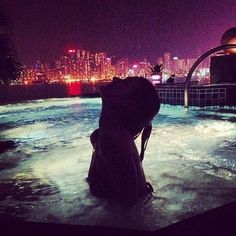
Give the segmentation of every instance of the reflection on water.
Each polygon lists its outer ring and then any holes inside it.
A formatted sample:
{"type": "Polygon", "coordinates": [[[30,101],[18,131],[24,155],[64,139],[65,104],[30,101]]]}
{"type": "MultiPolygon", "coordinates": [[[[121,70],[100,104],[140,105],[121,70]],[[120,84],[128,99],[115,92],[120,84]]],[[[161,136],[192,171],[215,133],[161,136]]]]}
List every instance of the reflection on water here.
{"type": "MultiPolygon", "coordinates": [[[[153,196],[143,199],[128,211],[113,203],[104,201],[94,197],[89,193],[86,179],[91,157],[92,148],[89,142],[89,136],[93,130],[97,128],[101,105],[100,98],[92,99],[68,98],[70,99],[56,99],[40,100],[24,103],[0,106],[0,141],[11,140],[16,143],[16,147],[8,150],[0,155],[0,217],[9,218],[19,218],[33,221],[93,225],[154,230],[202,212],[236,200],[236,115],[234,109],[193,109],[186,111],[182,107],[165,105],[161,107],[160,113],[153,123],[153,131],[147,149],[143,165],[148,180],[152,183],[155,192],[153,196]]],[[[140,147],[140,140],[136,140],[137,146],[140,147]]]]}

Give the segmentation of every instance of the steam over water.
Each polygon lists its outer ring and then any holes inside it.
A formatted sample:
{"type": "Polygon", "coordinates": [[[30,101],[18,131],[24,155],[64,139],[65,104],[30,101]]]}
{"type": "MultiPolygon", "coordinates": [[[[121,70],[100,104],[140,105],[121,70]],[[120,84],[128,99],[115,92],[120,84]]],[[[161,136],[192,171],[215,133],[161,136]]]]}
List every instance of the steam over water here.
{"type": "MultiPolygon", "coordinates": [[[[153,131],[149,141],[143,165],[147,180],[152,183],[155,192],[151,198],[143,199],[128,211],[111,202],[107,202],[92,196],[89,192],[86,179],[91,158],[92,147],[89,141],[89,137],[93,130],[97,128],[101,105],[101,99],[69,98],[65,99],[50,99],[0,106],[0,141],[7,140],[12,140],[17,143],[17,147],[0,154],[0,217],[9,218],[16,218],[31,221],[104,226],[152,230],[160,228],[197,214],[236,200],[236,110],[210,109],[191,109],[187,112],[183,107],[163,105],[158,116],[153,123],[153,131]]],[[[137,146],[140,147],[140,140],[136,140],[137,146]]]]}

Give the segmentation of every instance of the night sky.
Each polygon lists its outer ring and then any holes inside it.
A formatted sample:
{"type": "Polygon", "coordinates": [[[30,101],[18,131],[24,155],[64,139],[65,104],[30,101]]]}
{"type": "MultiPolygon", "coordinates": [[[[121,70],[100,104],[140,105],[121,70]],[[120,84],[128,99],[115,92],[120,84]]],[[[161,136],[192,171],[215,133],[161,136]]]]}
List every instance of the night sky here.
{"type": "Polygon", "coordinates": [[[1,0],[0,5],[9,13],[13,27],[11,36],[17,50],[20,59],[22,63],[29,65],[35,62],[38,57],[43,61],[52,61],[59,58],[67,48],[74,47],[96,51],[104,51],[115,59],[123,57],[127,57],[131,59],[141,59],[146,58],[152,62],[156,62],[157,58],[165,52],[170,52],[173,56],[177,56],[181,58],[188,57],[196,57],[198,51],[203,52],[220,44],[221,35],[229,28],[236,26],[236,0],[230,0],[145,0],[92,0],[1,0]]]}

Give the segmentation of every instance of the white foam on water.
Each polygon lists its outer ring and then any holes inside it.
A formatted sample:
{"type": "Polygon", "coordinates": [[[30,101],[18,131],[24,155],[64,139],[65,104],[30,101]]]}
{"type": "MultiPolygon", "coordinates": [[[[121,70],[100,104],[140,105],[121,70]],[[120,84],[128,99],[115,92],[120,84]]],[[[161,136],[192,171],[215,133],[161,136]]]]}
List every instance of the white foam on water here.
{"type": "Polygon", "coordinates": [[[0,112],[2,113],[9,112],[22,111],[26,109],[34,109],[45,108],[43,109],[53,106],[69,106],[74,103],[77,104],[78,102],[82,102],[80,98],[67,98],[63,99],[53,98],[51,99],[41,99],[23,102],[23,103],[10,104],[8,105],[0,106],[0,112]]]}
{"type": "MultiPolygon", "coordinates": [[[[26,220],[75,224],[96,225],[126,228],[153,230],[170,224],[229,202],[235,199],[236,180],[235,169],[236,160],[221,150],[235,150],[233,145],[236,141],[236,124],[227,120],[207,118],[201,119],[196,118],[199,112],[205,114],[204,111],[195,111],[186,112],[182,107],[162,106],[159,117],[153,122],[153,131],[148,144],[143,164],[147,180],[151,182],[155,191],[152,198],[143,199],[131,209],[127,211],[112,203],[95,198],[90,194],[86,180],[92,152],[92,147],[88,137],[98,124],[98,119],[101,103],[101,99],[50,99],[24,104],[7,105],[0,108],[4,110],[4,123],[11,119],[12,111],[18,111],[18,117],[26,113],[28,109],[33,107],[35,111],[31,111],[34,117],[41,116],[38,121],[32,123],[31,115],[27,116],[22,124],[20,120],[16,124],[5,129],[1,134],[4,139],[11,139],[19,141],[19,146],[14,150],[10,150],[0,156],[0,164],[10,160],[12,156],[22,158],[16,158],[17,166],[13,168],[5,168],[0,173],[0,183],[4,181],[11,181],[16,190],[22,192],[22,196],[10,192],[8,197],[0,202],[0,214],[8,207],[13,207],[15,217],[24,216],[26,220]],[[20,203],[25,211],[16,213],[20,203]],[[35,197],[34,201],[27,200],[31,195],[35,197]],[[38,112],[40,107],[48,108],[38,112]]],[[[140,151],[140,137],[135,143],[140,151]]]]}
{"type": "Polygon", "coordinates": [[[47,131],[48,128],[52,127],[52,125],[47,123],[36,123],[34,124],[22,125],[22,126],[9,129],[4,132],[4,136],[9,139],[15,139],[26,138],[38,140],[42,139],[48,136],[47,131]]]}

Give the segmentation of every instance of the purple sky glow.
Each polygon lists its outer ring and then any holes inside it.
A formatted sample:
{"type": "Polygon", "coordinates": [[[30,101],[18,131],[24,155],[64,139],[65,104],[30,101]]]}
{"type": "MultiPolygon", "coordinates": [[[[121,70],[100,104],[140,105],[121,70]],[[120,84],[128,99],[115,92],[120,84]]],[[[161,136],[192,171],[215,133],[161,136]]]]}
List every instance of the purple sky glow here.
{"type": "Polygon", "coordinates": [[[45,61],[52,61],[60,57],[66,49],[75,45],[79,48],[86,49],[93,51],[104,51],[115,59],[126,57],[139,60],[146,58],[154,63],[164,52],[170,52],[173,56],[177,56],[181,58],[192,57],[196,57],[198,52],[202,53],[211,48],[219,45],[222,34],[228,29],[236,26],[236,7],[235,0],[197,0],[121,0],[117,1],[113,0],[42,0],[38,1],[34,0],[2,0],[2,5],[10,15],[13,26],[12,35],[12,39],[15,45],[20,59],[22,63],[29,65],[35,62],[38,57],[45,61]]]}

